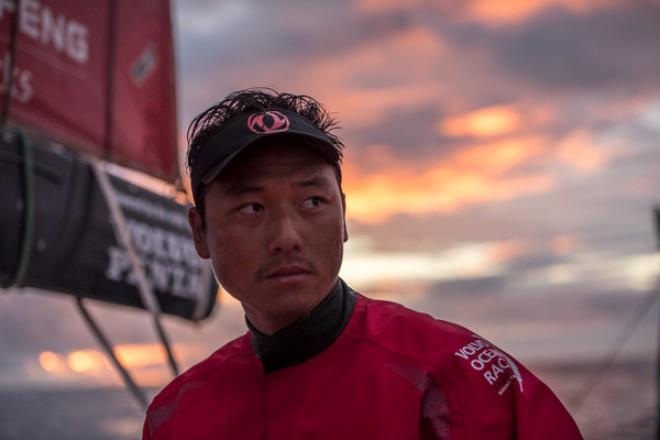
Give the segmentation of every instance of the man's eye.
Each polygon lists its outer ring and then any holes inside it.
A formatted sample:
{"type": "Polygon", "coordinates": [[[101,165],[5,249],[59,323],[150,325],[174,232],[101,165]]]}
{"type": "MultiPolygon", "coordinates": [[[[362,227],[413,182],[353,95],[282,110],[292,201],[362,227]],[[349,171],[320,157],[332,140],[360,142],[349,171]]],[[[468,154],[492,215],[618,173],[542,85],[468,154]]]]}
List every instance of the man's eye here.
{"type": "Polygon", "coordinates": [[[263,210],[263,206],[261,204],[257,203],[250,203],[245,205],[244,205],[239,208],[239,212],[246,214],[254,214],[262,211],[263,210]]]}
{"type": "Polygon", "coordinates": [[[323,199],[321,197],[315,196],[304,200],[302,204],[302,208],[312,209],[320,207],[323,203],[323,199]]]}

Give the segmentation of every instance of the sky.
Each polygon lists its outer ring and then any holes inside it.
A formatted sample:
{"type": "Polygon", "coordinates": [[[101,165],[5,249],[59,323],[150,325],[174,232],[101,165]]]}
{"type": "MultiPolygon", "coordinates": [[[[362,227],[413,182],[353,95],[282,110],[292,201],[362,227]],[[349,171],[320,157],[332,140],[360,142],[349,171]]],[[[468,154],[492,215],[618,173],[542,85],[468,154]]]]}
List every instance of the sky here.
{"type": "MultiPolygon", "coordinates": [[[[355,289],[374,297],[397,301],[417,310],[467,326],[525,362],[602,359],[644,298],[657,290],[660,262],[651,209],[660,204],[660,51],[660,5],[654,0],[468,0],[451,2],[416,0],[339,0],[335,2],[226,0],[173,1],[176,46],[180,144],[184,151],[184,132],[193,116],[236,89],[259,86],[310,95],[320,100],[340,122],[339,134],[346,145],[343,165],[349,234],[341,276],[355,289]]],[[[71,297],[26,289],[5,291],[0,298],[0,386],[65,386],[114,385],[120,383],[79,316],[71,297]]],[[[169,375],[146,313],[95,303],[91,310],[116,344],[119,355],[142,385],[163,386],[169,375]]],[[[195,326],[175,318],[163,318],[183,366],[190,366],[246,330],[240,305],[224,292],[212,318],[195,326]]],[[[651,306],[624,351],[623,357],[650,357],[655,354],[659,310],[651,306]]]]}

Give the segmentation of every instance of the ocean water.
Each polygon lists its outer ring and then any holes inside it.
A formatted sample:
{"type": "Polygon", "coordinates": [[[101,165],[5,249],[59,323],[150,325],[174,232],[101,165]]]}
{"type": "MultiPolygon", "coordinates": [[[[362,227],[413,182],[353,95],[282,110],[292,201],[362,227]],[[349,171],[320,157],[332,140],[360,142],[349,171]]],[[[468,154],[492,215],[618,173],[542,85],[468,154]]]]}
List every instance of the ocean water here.
{"type": "MultiPolygon", "coordinates": [[[[139,439],[144,415],[127,391],[120,389],[43,390],[33,389],[11,390],[0,390],[0,440],[26,439],[33,440],[45,439],[96,440],[139,439]]],[[[621,362],[612,368],[579,409],[575,403],[587,379],[593,375],[594,364],[531,365],[531,369],[551,387],[573,414],[586,439],[605,440],[648,440],[655,439],[656,396],[655,365],[652,360],[621,362]]],[[[156,390],[149,390],[151,397],[156,390]]]]}
{"type": "Polygon", "coordinates": [[[143,419],[143,414],[131,395],[124,389],[83,389],[61,390],[44,389],[0,390],[0,439],[5,440],[24,439],[35,440],[46,439],[97,440],[133,439],[140,438],[143,419]]]}
{"type": "Polygon", "coordinates": [[[590,363],[574,363],[531,366],[532,370],[556,393],[573,416],[585,438],[589,440],[656,440],[656,426],[658,390],[656,363],[655,358],[648,358],[615,363],[606,373],[578,407],[577,402],[584,394],[585,384],[600,371],[600,364],[590,363]]]}

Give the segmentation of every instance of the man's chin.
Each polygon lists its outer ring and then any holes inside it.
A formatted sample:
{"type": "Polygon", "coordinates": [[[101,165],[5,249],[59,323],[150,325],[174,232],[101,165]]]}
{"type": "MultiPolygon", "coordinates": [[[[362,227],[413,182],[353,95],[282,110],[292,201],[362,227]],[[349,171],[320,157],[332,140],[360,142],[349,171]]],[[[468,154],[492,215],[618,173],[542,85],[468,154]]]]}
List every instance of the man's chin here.
{"type": "Polygon", "coordinates": [[[308,313],[314,309],[324,298],[325,296],[320,294],[316,291],[314,292],[310,291],[303,295],[286,295],[285,292],[276,304],[270,303],[269,305],[270,313],[267,313],[276,318],[295,319],[308,313]]]}

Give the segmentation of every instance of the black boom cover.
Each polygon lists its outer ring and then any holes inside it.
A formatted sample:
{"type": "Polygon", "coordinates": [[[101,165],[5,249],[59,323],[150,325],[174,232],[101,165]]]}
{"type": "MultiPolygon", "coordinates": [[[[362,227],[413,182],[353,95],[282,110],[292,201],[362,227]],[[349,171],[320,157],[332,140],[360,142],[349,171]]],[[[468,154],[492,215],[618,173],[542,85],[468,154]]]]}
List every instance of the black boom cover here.
{"type": "MultiPolygon", "coordinates": [[[[127,252],[115,237],[109,209],[90,164],[86,159],[46,140],[30,139],[34,165],[28,173],[33,182],[33,190],[26,184],[25,155],[22,138],[17,130],[2,127],[0,131],[0,286],[9,286],[15,279],[26,242],[30,244],[25,274],[19,286],[27,286],[110,302],[144,309],[127,252]],[[34,221],[32,231],[26,225],[26,215],[31,209],[34,221]]],[[[209,265],[196,254],[187,221],[187,206],[167,197],[138,186],[111,174],[110,180],[119,205],[123,212],[134,248],[143,261],[146,274],[163,312],[197,322],[209,316],[215,304],[217,287],[209,265]]]]}

